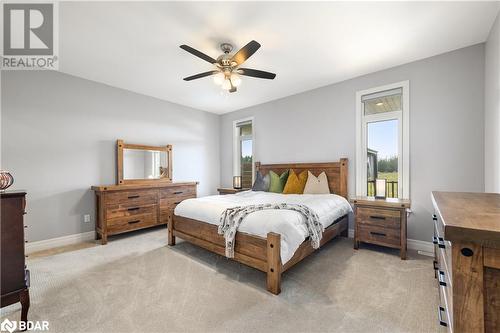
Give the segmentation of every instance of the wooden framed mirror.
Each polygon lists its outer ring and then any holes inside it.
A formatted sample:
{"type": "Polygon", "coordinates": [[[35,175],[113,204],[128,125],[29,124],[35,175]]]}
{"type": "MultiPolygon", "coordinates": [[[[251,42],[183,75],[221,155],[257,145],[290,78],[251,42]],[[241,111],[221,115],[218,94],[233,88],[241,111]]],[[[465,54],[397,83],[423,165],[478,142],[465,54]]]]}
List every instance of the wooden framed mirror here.
{"type": "Polygon", "coordinates": [[[172,145],[160,146],[153,146],[134,144],[127,144],[122,140],[117,140],[117,185],[132,184],[152,184],[160,182],[172,182],[172,145]]]}

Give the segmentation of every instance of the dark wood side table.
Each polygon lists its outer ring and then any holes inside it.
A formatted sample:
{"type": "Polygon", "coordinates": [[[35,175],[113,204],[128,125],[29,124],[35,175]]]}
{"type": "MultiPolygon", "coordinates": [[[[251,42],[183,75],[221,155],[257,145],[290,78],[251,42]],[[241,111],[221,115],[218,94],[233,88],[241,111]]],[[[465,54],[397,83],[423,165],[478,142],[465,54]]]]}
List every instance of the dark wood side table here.
{"type": "Polygon", "coordinates": [[[219,188],[217,189],[220,195],[230,194],[234,194],[245,191],[250,190],[250,188],[235,189],[233,188],[219,188]]]}
{"type": "Polygon", "coordinates": [[[407,245],[407,210],[411,205],[410,200],[393,198],[381,199],[376,199],[372,197],[354,197],[349,200],[353,204],[355,213],[355,221],[354,248],[358,249],[361,242],[370,243],[388,247],[400,249],[400,256],[402,260],[406,259],[407,245]]]}
{"type": "Polygon", "coordinates": [[[27,322],[28,309],[30,305],[29,292],[29,272],[26,268],[25,261],[24,216],[25,212],[26,192],[20,191],[7,191],[5,192],[0,192],[1,240],[1,307],[7,306],[15,303],[20,302],[22,306],[21,315],[21,321],[27,322]]]}

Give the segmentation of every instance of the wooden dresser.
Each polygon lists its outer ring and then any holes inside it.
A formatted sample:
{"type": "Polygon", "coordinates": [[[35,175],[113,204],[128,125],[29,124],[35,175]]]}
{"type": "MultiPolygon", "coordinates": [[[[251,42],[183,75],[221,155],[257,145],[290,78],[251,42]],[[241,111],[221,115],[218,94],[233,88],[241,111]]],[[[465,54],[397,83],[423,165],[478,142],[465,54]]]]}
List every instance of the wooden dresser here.
{"type": "Polygon", "coordinates": [[[373,197],[355,197],[350,200],[354,207],[355,213],[355,221],[354,248],[358,249],[360,242],[370,243],[393,248],[399,249],[401,259],[406,259],[407,243],[407,215],[406,211],[410,206],[410,200],[393,198],[381,199],[376,199],[373,197]]]}
{"type": "Polygon", "coordinates": [[[197,191],[197,182],[173,183],[158,182],[157,183],[142,185],[123,185],[93,186],[96,196],[96,211],[97,215],[96,224],[96,237],[100,238],[103,245],[107,243],[108,236],[145,228],[161,225],[166,225],[172,219],[174,207],[183,200],[196,197],[197,191]]]}
{"type": "Polygon", "coordinates": [[[434,235],[433,239],[435,256],[434,264],[435,274],[439,288],[440,304],[438,310],[439,325],[445,326],[450,332],[500,332],[500,194],[482,193],[431,192],[435,213],[432,217],[434,226],[434,235]]]}
{"type": "Polygon", "coordinates": [[[26,268],[25,261],[25,254],[24,219],[26,200],[25,201],[26,193],[21,191],[0,192],[1,214],[1,284],[1,307],[7,306],[14,303],[21,302],[22,307],[21,314],[21,321],[27,321],[27,316],[30,303],[29,296],[29,272],[26,268]]]}

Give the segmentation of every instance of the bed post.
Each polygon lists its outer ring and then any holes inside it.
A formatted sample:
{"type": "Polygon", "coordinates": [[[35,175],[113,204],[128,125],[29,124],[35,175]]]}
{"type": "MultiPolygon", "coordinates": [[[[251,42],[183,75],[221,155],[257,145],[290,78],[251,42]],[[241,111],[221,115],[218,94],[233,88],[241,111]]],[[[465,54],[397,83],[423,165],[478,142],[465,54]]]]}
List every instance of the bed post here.
{"type": "Polygon", "coordinates": [[[348,192],[347,188],[348,182],[348,159],[346,158],[341,158],[340,161],[340,165],[339,194],[340,195],[347,199],[348,199],[348,192]]]}
{"type": "Polygon", "coordinates": [[[280,234],[271,232],[267,234],[267,290],[273,294],[278,295],[281,291],[281,278],[282,266],[281,262],[280,239],[281,238],[280,234]]]}
{"type": "Polygon", "coordinates": [[[173,246],[175,245],[174,226],[174,216],[170,216],[172,217],[168,220],[168,244],[169,246],[173,246]]]}

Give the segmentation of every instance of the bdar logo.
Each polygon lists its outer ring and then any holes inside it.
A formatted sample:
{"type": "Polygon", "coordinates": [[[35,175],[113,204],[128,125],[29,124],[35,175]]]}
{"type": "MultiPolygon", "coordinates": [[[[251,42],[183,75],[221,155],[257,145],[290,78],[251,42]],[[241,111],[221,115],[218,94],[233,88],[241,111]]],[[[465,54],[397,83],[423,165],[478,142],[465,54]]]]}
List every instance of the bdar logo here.
{"type": "Polygon", "coordinates": [[[10,319],[5,319],[0,325],[0,330],[3,331],[7,331],[11,333],[15,331],[17,326],[16,324],[17,323],[9,320],[10,319]]]}
{"type": "Polygon", "coordinates": [[[4,55],[16,56],[23,55],[53,55],[54,51],[54,19],[53,4],[49,3],[21,4],[17,3],[4,4],[3,12],[4,30],[4,55]]]}

